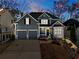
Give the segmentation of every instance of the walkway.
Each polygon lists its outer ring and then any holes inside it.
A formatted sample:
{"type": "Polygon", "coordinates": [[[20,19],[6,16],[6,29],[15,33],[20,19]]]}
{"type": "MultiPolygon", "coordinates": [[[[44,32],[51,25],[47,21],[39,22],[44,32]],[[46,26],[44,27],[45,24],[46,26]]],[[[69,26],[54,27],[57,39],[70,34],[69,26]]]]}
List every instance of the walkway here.
{"type": "Polygon", "coordinates": [[[40,42],[37,40],[17,40],[13,42],[0,56],[0,59],[41,59],[40,50],[40,42]]]}

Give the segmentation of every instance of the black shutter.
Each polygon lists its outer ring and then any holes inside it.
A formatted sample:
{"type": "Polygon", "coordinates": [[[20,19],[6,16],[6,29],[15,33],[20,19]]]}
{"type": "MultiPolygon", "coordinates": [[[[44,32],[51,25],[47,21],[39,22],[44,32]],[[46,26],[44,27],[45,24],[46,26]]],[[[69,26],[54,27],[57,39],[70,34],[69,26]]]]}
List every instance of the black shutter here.
{"type": "Polygon", "coordinates": [[[48,18],[48,25],[50,25],[50,20],[48,18]]]}
{"type": "Polygon", "coordinates": [[[31,19],[29,19],[29,24],[31,24],[31,19]]]}
{"type": "Polygon", "coordinates": [[[39,21],[41,24],[41,19],[39,21]]]}
{"type": "Polygon", "coordinates": [[[26,24],[26,19],[24,19],[24,24],[26,24]]]}

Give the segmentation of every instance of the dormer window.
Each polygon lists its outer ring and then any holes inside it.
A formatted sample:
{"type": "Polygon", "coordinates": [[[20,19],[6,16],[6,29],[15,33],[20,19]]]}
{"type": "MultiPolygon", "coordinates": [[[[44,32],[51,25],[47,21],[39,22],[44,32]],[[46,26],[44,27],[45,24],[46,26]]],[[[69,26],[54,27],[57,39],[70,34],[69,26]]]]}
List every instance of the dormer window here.
{"type": "Polygon", "coordinates": [[[29,18],[24,19],[27,21],[25,21],[26,25],[29,25],[29,18]]]}
{"type": "Polygon", "coordinates": [[[41,24],[48,24],[48,19],[41,19],[41,24]]]}

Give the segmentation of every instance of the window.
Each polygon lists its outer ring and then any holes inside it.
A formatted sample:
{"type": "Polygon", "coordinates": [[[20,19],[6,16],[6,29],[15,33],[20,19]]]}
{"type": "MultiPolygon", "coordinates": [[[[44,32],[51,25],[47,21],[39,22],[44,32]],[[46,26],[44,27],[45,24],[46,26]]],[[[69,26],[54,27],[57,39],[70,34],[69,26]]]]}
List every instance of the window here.
{"type": "Polygon", "coordinates": [[[40,28],[40,33],[41,35],[45,35],[45,28],[40,28]]]}
{"type": "Polygon", "coordinates": [[[46,19],[42,19],[41,22],[41,24],[48,24],[48,20],[46,19]]]}
{"type": "Polygon", "coordinates": [[[54,35],[62,35],[63,28],[61,27],[54,27],[54,35]]]}
{"type": "Polygon", "coordinates": [[[29,24],[29,18],[26,18],[26,21],[25,21],[28,26],[29,24]]]}

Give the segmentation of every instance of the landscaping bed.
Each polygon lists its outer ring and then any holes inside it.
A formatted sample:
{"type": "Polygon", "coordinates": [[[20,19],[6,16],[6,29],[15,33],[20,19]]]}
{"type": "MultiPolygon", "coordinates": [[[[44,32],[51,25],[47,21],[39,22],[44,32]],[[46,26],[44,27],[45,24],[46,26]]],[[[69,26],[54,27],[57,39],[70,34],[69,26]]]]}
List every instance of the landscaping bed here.
{"type": "Polygon", "coordinates": [[[62,46],[57,44],[47,43],[40,43],[40,45],[41,55],[42,59],[77,59],[77,56],[73,50],[74,49],[67,48],[69,47],[66,48],[62,46]]]}
{"type": "Polygon", "coordinates": [[[12,41],[8,41],[4,43],[0,43],[0,54],[4,52],[5,49],[6,51],[6,48],[10,45],[12,41]]]}

